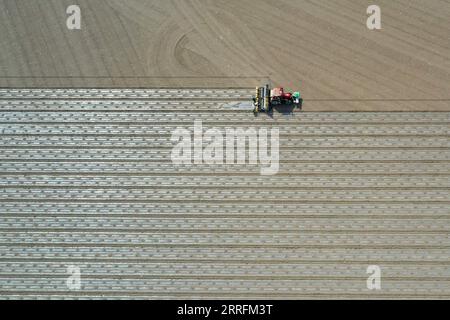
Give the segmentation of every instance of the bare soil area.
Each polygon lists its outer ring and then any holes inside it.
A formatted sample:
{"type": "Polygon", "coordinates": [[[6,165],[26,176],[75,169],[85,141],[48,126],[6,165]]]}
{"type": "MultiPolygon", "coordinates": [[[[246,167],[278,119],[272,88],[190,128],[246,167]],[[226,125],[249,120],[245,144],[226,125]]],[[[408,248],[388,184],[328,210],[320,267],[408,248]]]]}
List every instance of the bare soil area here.
{"type": "Polygon", "coordinates": [[[381,7],[382,30],[371,31],[366,26],[366,9],[373,1],[339,0],[298,1],[288,0],[260,0],[256,1],[220,0],[177,0],[155,1],[133,0],[77,0],[82,15],[81,30],[68,30],[66,26],[66,8],[75,1],[63,0],[30,1],[26,0],[0,0],[0,87],[252,87],[267,81],[293,89],[300,89],[305,99],[305,110],[337,110],[341,111],[378,110],[402,111],[407,110],[450,110],[450,3],[440,0],[380,0],[376,3],[381,7]]]}

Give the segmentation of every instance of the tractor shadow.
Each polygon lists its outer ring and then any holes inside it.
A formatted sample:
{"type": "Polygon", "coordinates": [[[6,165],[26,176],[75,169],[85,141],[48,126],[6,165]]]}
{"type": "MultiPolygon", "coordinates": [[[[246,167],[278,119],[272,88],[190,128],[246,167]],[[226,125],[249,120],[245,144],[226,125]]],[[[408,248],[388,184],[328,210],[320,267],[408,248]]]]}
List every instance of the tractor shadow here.
{"type": "Polygon", "coordinates": [[[269,117],[273,118],[274,113],[278,113],[284,115],[294,115],[295,111],[300,112],[298,111],[302,111],[303,100],[300,100],[300,103],[297,108],[297,105],[281,105],[273,106],[271,112],[266,113],[269,117]]]}

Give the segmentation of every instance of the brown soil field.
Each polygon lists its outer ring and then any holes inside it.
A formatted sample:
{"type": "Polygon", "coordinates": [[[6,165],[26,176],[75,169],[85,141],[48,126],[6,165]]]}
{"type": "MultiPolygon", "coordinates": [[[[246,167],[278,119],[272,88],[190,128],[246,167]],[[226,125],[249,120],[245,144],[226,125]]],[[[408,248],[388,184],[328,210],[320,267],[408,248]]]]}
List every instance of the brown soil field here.
{"type": "Polygon", "coordinates": [[[134,0],[52,0],[40,1],[18,0],[0,0],[0,87],[251,87],[267,81],[293,89],[300,89],[305,99],[305,110],[388,110],[392,111],[417,110],[433,111],[450,109],[450,3],[442,0],[379,0],[375,3],[381,7],[382,29],[371,31],[366,26],[366,9],[374,1],[338,0],[298,1],[288,0],[255,0],[249,1],[227,0],[178,0],[156,1],[134,0]],[[66,7],[75,2],[81,7],[81,30],[68,30],[66,26],[66,7]]]}

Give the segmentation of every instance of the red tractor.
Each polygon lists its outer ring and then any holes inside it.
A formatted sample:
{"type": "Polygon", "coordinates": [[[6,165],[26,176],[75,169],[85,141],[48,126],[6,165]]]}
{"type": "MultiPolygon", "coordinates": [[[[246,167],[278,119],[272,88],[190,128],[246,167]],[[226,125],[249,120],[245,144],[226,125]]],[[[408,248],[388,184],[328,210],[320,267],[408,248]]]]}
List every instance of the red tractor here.
{"type": "Polygon", "coordinates": [[[271,89],[269,85],[264,86],[256,88],[256,94],[253,98],[254,111],[253,111],[255,115],[261,112],[272,112],[273,107],[279,105],[291,105],[300,109],[302,105],[302,100],[300,92],[289,93],[284,91],[282,87],[271,89]]]}
{"type": "Polygon", "coordinates": [[[272,105],[292,104],[293,102],[293,95],[290,93],[286,93],[282,87],[278,87],[280,88],[275,88],[270,91],[270,95],[271,99],[270,101],[272,105]]]}

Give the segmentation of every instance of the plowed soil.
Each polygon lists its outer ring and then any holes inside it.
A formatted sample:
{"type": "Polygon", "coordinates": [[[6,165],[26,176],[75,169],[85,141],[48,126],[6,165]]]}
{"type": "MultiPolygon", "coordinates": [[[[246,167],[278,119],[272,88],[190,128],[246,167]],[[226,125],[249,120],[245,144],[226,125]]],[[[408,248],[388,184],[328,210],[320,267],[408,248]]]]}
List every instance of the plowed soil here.
{"type": "Polygon", "coordinates": [[[273,84],[301,90],[305,99],[305,110],[426,110],[450,110],[450,3],[440,0],[421,1],[417,0],[377,1],[382,13],[382,30],[371,31],[366,26],[366,10],[371,1],[340,0],[326,1],[259,0],[255,1],[219,0],[169,0],[165,1],[115,0],[78,1],[82,17],[81,30],[68,30],[66,26],[66,9],[73,1],[50,0],[46,1],[0,0],[0,46],[0,86],[9,87],[250,87],[269,81],[273,84]]]}

